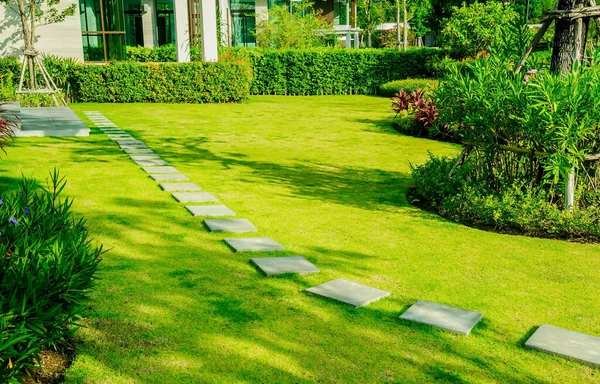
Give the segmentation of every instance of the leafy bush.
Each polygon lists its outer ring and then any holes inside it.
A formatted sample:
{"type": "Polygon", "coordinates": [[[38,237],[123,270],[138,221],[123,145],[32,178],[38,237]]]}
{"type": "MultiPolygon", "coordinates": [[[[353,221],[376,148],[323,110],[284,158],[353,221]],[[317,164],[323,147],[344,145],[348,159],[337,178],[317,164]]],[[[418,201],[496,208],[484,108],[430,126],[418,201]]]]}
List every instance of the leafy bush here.
{"type": "MultiPolygon", "coordinates": [[[[176,46],[172,44],[165,45],[151,48],[126,46],[126,51],[127,61],[134,62],[153,62],[157,63],[168,62],[177,62],[177,57],[176,46]]],[[[190,49],[191,61],[201,61],[202,57],[201,50],[195,46],[191,46],[190,49]]]]}
{"type": "Polygon", "coordinates": [[[204,62],[182,63],[137,63],[117,62],[101,65],[84,65],[75,70],[73,77],[76,100],[83,102],[151,102],[184,103],[240,102],[248,97],[252,75],[251,70],[247,63],[231,60],[226,62],[212,63],[204,62]]]}
{"type": "Polygon", "coordinates": [[[14,76],[12,72],[8,71],[4,73],[5,74],[0,73],[0,101],[14,101],[16,94],[16,87],[13,81],[14,76]]]}
{"type": "Polygon", "coordinates": [[[251,94],[306,95],[359,94],[376,94],[380,85],[393,80],[409,78],[433,77],[436,73],[440,59],[446,55],[445,51],[437,49],[424,48],[406,51],[373,49],[334,49],[288,50],[232,49],[227,51],[235,57],[248,61],[253,69],[254,77],[251,87],[251,94]]]}
{"type": "Polygon", "coordinates": [[[454,6],[452,16],[447,22],[440,34],[439,39],[441,46],[448,50],[453,57],[463,58],[469,56],[473,57],[483,50],[491,50],[496,46],[504,43],[503,39],[505,35],[502,29],[509,28],[518,16],[510,7],[505,7],[501,2],[493,2],[481,3],[476,2],[469,5],[464,4],[459,8],[454,6]]]}
{"type": "Polygon", "coordinates": [[[257,24],[255,33],[257,46],[262,48],[283,49],[304,49],[322,47],[332,44],[336,39],[335,35],[330,34],[333,32],[332,26],[313,8],[313,3],[309,2],[292,2],[290,6],[286,5],[280,6],[275,6],[269,9],[268,19],[262,20],[257,24]],[[293,10],[288,9],[291,6],[293,10]]]}
{"type": "Polygon", "coordinates": [[[71,210],[72,200],[67,198],[63,200],[60,195],[65,186],[65,180],[54,170],[48,190],[40,188],[34,180],[25,178],[21,181],[20,190],[14,193],[2,193],[0,204],[0,382],[13,381],[35,362],[41,347],[57,347],[66,339],[70,338],[77,329],[77,323],[84,312],[84,304],[93,285],[103,250],[92,245],[89,239],[84,220],[73,217],[71,210]]]}
{"type": "Polygon", "coordinates": [[[13,86],[17,86],[18,84],[21,68],[21,64],[16,58],[12,57],[5,57],[0,59],[0,76],[7,76],[12,75],[13,86]]]}
{"type": "Polygon", "coordinates": [[[14,132],[18,125],[18,117],[14,113],[9,111],[4,104],[5,103],[0,103],[0,149],[6,153],[4,148],[8,140],[12,139],[14,136],[14,132]]]}
{"type": "Polygon", "coordinates": [[[596,206],[585,209],[576,208],[571,212],[564,210],[554,203],[546,190],[541,187],[530,188],[528,184],[518,181],[507,181],[501,190],[497,191],[478,181],[475,176],[475,159],[470,159],[460,168],[455,167],[456,159],[445,157],[441,158],[430,155],[429,161],[419,166],[411,166],[413,178],[416,186],[410,197],[412,202],[434,211],[451,220],[459,221],[473,226],[492,229],[501,232],[518,233],[533,236],[580,240],[600,240],[600,209],[596,206]]]}
{"type": "Polygon", "coordinates": [[[379,87],[379,95],[387,97],[391,97],[399,91],[404,90],[407,92],[413,92],[418,89],[426,90],[434,88],[438,82],[437,80],[429,79],[406,79],[402,80],[397,80],[389,82],[384,84],[379,87]]]}

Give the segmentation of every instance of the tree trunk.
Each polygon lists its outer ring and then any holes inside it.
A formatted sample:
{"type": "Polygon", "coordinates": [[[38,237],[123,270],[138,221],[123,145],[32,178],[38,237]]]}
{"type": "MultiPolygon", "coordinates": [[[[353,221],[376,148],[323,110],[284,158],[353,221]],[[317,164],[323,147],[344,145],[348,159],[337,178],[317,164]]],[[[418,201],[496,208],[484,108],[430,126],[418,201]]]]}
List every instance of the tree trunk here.
{"type": "Polygon", "coordinates": [[[406,5],[407,0],[403,0],[403,14],[404,18],[403,23],[403,48],[405,52],[408,48],[408,24],[407,7],[407,3],[406,5]]]}
{"type": "Polygon", "coordinates": [[[397,39],[397,49],[399,50],[401,47],[401,41],[400,22],[400,5],[399,0],[396,0],[396,19],[397,39]]]}
{"type": "MultiPolygon", "coordinates": [[[[585,35],[582,35],[585,31],[587,35],[587,26],[581,19],[569,20],[557,19],[556,21],[551,64],[551,71],[565,73],[572,70],[574,61],[580,62],[583,56],[581,51],[585,49],[585,35]],[[584,42],[581,42],[582,37],[584,42]]],[[[559,0],[557,10],[569,10],[584,6],[585,0],[559,0]]]]}
{"type": "Polygon", "coordinates": [[[367,45],[370,49],[372,46],[371,35],[371,31],[369,31],[371,30],[367,31],[367,45]]]}

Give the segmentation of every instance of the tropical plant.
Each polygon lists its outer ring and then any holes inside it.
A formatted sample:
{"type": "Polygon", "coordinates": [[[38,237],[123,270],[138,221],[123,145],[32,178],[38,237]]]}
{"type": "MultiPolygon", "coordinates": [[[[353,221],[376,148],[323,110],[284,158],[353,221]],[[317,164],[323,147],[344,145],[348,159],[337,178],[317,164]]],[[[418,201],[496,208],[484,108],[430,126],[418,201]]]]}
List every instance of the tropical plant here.
{"type": "Polygon", "coordinates": [[[40,348],[45,347],[57,348],[74,334],[79,327],[78,323],[85,310],[84,304],[93,285],[103,252],[102,247],[95,247],[89,239],[86,224],[83,219],[74,217],[71,210],[72,200],[60,198],[67,182],[54,170],[47,188],[41,188],[35,180],[23,177],[17,191],[10,193],[5,191],[0,197],[0,382],[15,382],[39,357],[40,348]]]}
{"type": "MultiPolygon", "coordinates": [[[[5,146],[8,141],[14,137],[14,133],[17,128],[18,130],[18,125],[19,120],[15,113],[7,108],[8,103],[0,103],[0,149],[6,154],[5,146]]],[[[1,84],[2,78],[0,78],[0,86],[1,84]]]]}

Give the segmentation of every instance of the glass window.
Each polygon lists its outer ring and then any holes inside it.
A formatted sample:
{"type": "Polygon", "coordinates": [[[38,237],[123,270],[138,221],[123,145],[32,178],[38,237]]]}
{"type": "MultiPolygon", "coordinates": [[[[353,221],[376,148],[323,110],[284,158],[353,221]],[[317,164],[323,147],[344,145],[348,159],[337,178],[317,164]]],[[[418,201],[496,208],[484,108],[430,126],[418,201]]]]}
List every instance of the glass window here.
{"type": "Polygon", "coordinates": [[[123,60],[125,56],[124,47],[124,41],[125,33],[123,23],[123,13],[122,0],[80,0],[80,13],[84,54],[85,61],[98,61],[123,60]]]}
{"type": "Polygon", "coordinates": [[[334,25],[349,25],[350,11],[350,2],[347,0],[334,0],[334,16],[333,21],[334,25]]]}

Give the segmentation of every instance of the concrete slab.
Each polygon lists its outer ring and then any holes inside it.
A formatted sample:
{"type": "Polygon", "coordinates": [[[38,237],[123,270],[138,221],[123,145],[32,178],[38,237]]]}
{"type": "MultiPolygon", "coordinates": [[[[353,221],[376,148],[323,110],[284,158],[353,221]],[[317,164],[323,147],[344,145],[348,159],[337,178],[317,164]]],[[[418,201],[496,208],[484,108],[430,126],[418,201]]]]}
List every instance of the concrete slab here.
{"type": "Polygon", "coordinates": [[[120,148],[124,150],[127,149],[150,149],[144,144],[123,144],[125,145],[120,145],[120,148]]]}
{"type": "Polygon", "coordinates": [[[290,273],[307,274],[320,272],[320,270],[302,256],[292,256],[290,257],[258,258],[251,258],[251,263],[252,263],[267,276],[271,276],[290,273]]]}
{"type": "Polygon", "coordinates": [[[125,153],[130,154],[149,154],[154,153],[152,150],[146,147],[131,147],[127,148],[121,147],[125,153]]]}
{"type": "Polygon", "coordinates": [[[90,130],[76,114],[69,107],[50,107],[46,108],[36,107],[30,108],[20,108],[20,129],[15,130],[15,135],[20,137],[81,136],[89,136],[90,130]]]}
{"type": "Polygon", "coordinates": [[[600,367],[600,338],[593,336],[561,328],[546,324],[542,324],[525,343],[525,348],[533,349],[547,353],[556,355],[594,367],[600,367]]]}
{"type": "Polygon", "coordinates": [[[115,141],[118,139],[134,139],[131,135],[124,133],[114,133],[110,132],[106,134],[108,135],[107,136],[115,141]]]}
{"type": "Polygon", "coordinates": [[[126,145],[139,144],[144,145],[146,144],[142,141],[132,138],[121,138],[119,139],[112,139],[120,145],[126,145]]]}
{"type": "Polygon", "coordinates": [[[171,192],[180,192],[199,191],[202,189],[197,185],[193,183],[161,183],[160,186],[164,191],[171,192]]]}
{"type": "Polygon", "coordinates": [[[357,307],[362,307],[381,299],[390,295],[390,292],[370,287],[344,279],[338,279],[313,287],[306,289],[307,292],[311,293],[345,303],[357,307]]]}
{"type": "Polygon", "coordinates": [[[230,209],[224,205],[206,205],[194,206],[188,205],[184,207],[194,216],[236,216],[235,212],[230,209]]]}
{"type": "Polygon", "coordinates": [[[249,220],[242,218],[238,219],[205,219],[204,222],[208,228],[210,232],[226,232],[241,233],[256,232],[257,229],[249,220]]]}
{"type": "Polygon", "coordinates": [[[179,202],[185,203],[194,202],[215,202],[219,200],[213,195],[207,192],[175,192],[171,195],[179,202]]]}
{"type": "Polygon", "coordinates": [[[151,174],[149,175],[153,180],[158,181],[188,181],[189,179],[188,177],[182,174],[178,174],[172,173],[174,174],[151,174]]]}
{"type": "Polygon", "coordinates": [[[130,155],[130,158],[135,161],[136,160],[143,160],[158,159],[160,158],[159,155],[155,154],[134,154],[130,155]]]}
{"type": "Polygon", "coordinates": [[[285,251],[285,247],[280,244],[274,240],[270,238],[227,238],[223,240],[227,245],[231,247],[234,252],[258,252],[281,251],[285,251]]]}
{"type": "Polygon", "coordinates": [[[147,166],[149,167],[144,167],[142,168],[145,172],[150,173],[156,174],[161,173],[179,173],[179,172],[175,167],[171,166],[147,166]]]}
{"type": "Polygon", "coordinates": [[[146,159],[144,160],[134,160],[136,164],[143,166],[162,165],[167,165],[169,164],[165,161],[161,159],[146,159]]]}
{"type": "Polygon", "coordinates": [[[455,333],[468,336],[473,328],[483,317],[483,313],[454,307],[422,300],[419,300],[400,316],[400,318],[417,322],[448,330],[455,333]]]}

